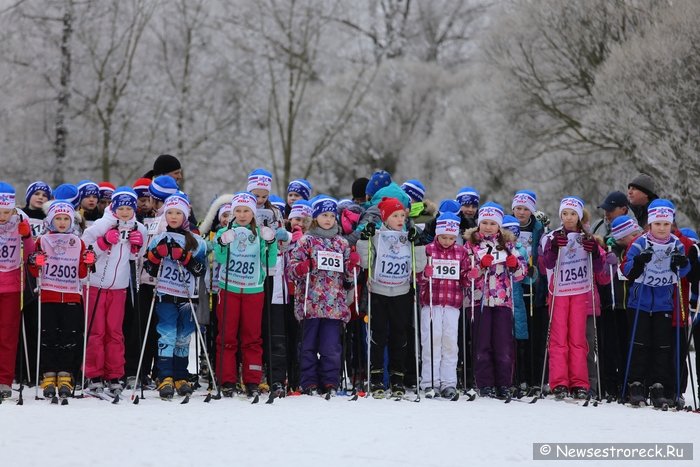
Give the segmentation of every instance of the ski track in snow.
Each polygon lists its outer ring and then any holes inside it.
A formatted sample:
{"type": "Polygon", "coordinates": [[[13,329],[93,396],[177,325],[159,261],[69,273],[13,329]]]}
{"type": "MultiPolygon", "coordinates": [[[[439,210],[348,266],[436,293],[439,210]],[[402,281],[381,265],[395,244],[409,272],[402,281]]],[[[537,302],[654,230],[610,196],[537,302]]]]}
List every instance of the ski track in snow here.
{"type": "MultiPolygon", "coordinates": [[[[532,461],[533,442],[694,442],[700,420],[699,414],[663,412],[649,408],[633,409],[616,404],[601,403],[599,407],[584,407],[551,400],[540,400],[534,405],[486,399],[450,401],[424,399],[420,402],[362,399],[352,403],[340,396],[329,401],[310,396],[286,397],[266,406],[266,394],[257,406],[239,398],[215,400],[205,405],[199,390],[187,405],[180,405],[177,397],[171,402],[160,401],[155,392],[148,391],[139,405],[132,404],[127,391],[118,406],[96,399],[70,399],[67,407],[50,405],[49,401],[35,401],[33,388],[25,389],[25,406],[17,406],[11,399],[0,405],[0,456],[3,465],[53,467],[95,465],[106,467],[205,465],[257,465],[408,466],[423,467],[440,466],[557,465],[551,461],[532,461]]],[[[566,466],[613,466],[622,461],[567,461],[566,466]]]]}

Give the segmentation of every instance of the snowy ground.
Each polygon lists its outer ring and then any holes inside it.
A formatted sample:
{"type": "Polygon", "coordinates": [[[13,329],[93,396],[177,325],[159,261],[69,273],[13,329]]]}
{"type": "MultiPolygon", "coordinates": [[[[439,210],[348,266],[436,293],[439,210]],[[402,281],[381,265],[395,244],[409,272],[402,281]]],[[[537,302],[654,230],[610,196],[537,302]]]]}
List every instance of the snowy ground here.
{"type": "MultiPolygon", "coordinates": [[[[474,402],[425,400],[419,402],[363,399],[350,403],[342,396],[329,401],[310,396],[290,397],[267,404],[252,405],[238,398],[203,403],[202,397],[195,397],[186,405],[162,401],[150,393],[138,406],[126,400],[115,406],[97,399],[70,400],[69,406],[50,405],[48,401],[35,401],[33,388],[25,392],[25,405],[19,406],[7,401],[0,406],[0,457],[4,466],[137,466],[228,465],[414,466],[419,467],[469,465],[551,465],[556,462],[532,462],[532,442],[692,442],[697,440],[700,415],[628,408],[614,404],[588,407],[542,399],[533,405],[515,402],[506,405],[496,400],[478,399],[474,402]]],[[[617,465],[617,462],[595,461],[569,462],[565,465],[617,465]]]]}

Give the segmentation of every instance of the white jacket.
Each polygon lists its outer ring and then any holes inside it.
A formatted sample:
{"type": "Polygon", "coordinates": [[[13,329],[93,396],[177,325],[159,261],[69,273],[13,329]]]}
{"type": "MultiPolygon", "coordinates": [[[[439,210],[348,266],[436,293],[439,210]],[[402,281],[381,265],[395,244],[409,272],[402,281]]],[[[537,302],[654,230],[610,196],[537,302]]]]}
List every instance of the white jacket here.
{"type": "Polygon", "coordinates": [[[125,289],[129,287],[130,277],[130,271],[129,260],[136,260],[145,253],[147,246],[147,232],[145,227],[133,217],[130,221],[119,221],[110,211],[105,211],[105,215],[83,232],[82,239],[87,247],[92,246],[96,256],[95,272],[90,274],[90,285],[107,289],[125,289]],[[113,228],[117,228],[121,231],[124,231],[123,238],[109,249],[105,251],[98,246],[97,240],[113,228]],[[145,242],[137,254],[131,254],[131,246],[128,240],[128,233],[135,228],[141,233],[145,242]]]}

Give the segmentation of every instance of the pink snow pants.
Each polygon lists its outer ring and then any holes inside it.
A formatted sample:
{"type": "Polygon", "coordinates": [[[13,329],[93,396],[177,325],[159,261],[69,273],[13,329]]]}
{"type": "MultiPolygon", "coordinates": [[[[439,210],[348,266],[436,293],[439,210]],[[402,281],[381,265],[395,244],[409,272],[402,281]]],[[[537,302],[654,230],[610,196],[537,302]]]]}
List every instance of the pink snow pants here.
{"type": "Polygon", "coordinates": [[[549,345],[549,382],[551,390],[561,385],[568,388],[581,387],[589,389],[587,362],[588,345],[586,335],[587,312],[590,307],[590,292],[575,295],[552,297],[554,304],[553,314],[551,320],[551,331],[549,345]]]}
{"type": "Polygon", "coordinates": [[[95,309],[95,304],[98,298],[99,287],[90,286],[88,308],[88,328],[89,332],[87,347],[85,377],[90,378],[101,377],[106,380],[124,377],[125,350],[124,347],[123,324],[125,309],[125,302],[127,294],[127,289],[112,290],[103,288],[99,294],[99,302],[95,309]],[[94,319],[91,318],[94,310],[94,319]]]}
{"type": "Polygon", "coordinates": [[[20,292],[11,292],[9,293],[0,293],[0,384],[4,384],[11,386],[14,376],[20,325],[21,320],[20,305],[20,292]]]}

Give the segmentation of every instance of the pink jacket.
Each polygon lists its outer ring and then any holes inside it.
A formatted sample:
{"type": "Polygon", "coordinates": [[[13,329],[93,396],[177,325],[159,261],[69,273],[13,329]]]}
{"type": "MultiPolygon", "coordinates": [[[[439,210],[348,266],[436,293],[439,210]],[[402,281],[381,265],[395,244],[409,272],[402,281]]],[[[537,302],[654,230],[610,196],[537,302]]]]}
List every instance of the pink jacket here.
{"type": "Polygon", "coordinates": [[[18,239],[17,225],[23,220],[28,218],[21,210],[17,210],[17,214],[13,215],[5,224],[0,225],[0,237],[4,237],[0,241],[0,255],[23,255],[23,260],[24,264],[20,267],[6,272],[0,272],[0,293],[16,293],[21,291],[21,271],[26,271],[28,256],[35,252],[35,245],[31,236],[21,240],[21,247],[20,252],[6,246],[6,239],[13,237],[18,239]]]}

